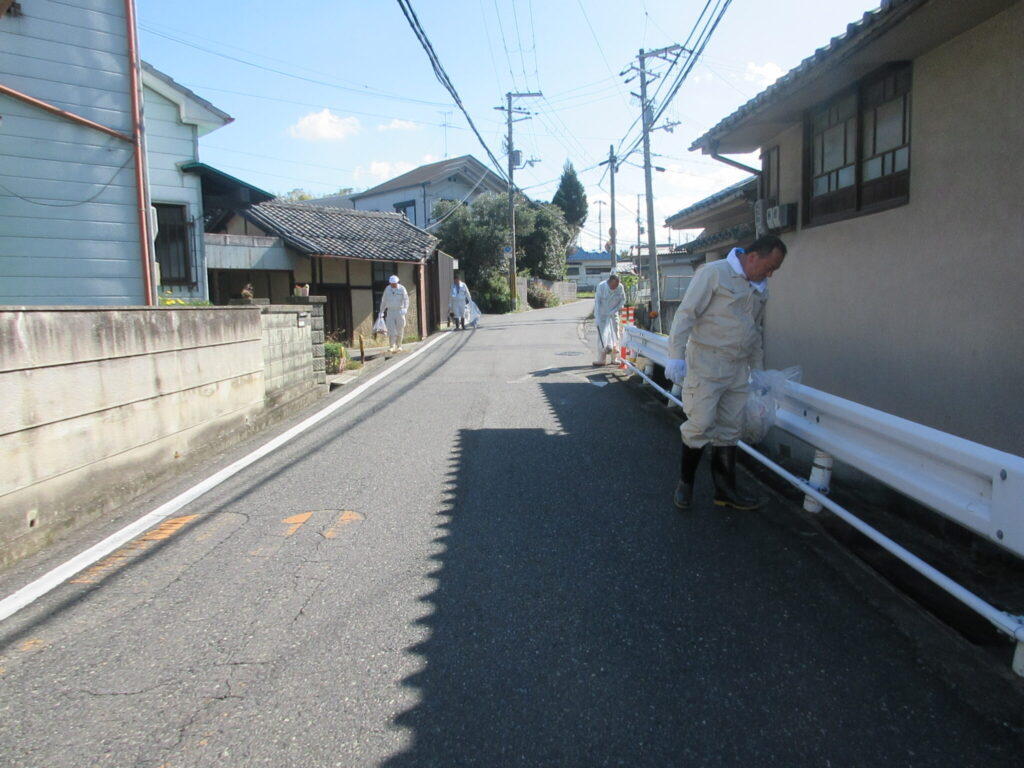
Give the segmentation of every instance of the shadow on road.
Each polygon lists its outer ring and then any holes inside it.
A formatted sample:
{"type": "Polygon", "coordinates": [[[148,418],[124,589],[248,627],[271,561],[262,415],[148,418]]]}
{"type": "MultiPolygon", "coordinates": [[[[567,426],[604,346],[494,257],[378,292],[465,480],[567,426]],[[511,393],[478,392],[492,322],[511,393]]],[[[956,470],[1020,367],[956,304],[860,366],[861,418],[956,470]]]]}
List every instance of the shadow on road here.
{"type": "MultiPolygon", "coordinates": [[[[444,551],[437,556],[436,589],[422,598],[431,610],[419,623],[429,629],[429,638],[409,650],[423,658],[422,670],[403,681],[417,692],[418,704],[394,721],[411,732],[413,745],[384,764],[389,766],[514,765],[730,765],[978,764],[1012,754],[1016,739],[967,712],[948,689],[918,668],[912,648],[834,572],[769,516],[715,512],[708,506],[682,516],[668,502],[677,459],[665,442],[677,439],[669,426],[625,403],[621,388],[545,381],[539,382],[560,429],[463,429],[451,465],[447,506],[438,513],[444,551]]],[[[708,495],[705,472],[698,483],[698,495],[708,495]]]]}

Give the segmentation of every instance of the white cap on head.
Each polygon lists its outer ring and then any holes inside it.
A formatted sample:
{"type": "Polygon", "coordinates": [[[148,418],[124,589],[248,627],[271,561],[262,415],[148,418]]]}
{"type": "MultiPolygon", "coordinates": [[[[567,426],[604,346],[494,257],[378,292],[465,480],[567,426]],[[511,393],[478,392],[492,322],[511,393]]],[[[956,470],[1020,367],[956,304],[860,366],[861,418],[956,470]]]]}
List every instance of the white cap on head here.
{"type": "Polygon", "coordinates": [[[399,283],[399,279],[397,275],[393,275],[389,277],[389,283],[391,284],[395,284],[399,283]]]}

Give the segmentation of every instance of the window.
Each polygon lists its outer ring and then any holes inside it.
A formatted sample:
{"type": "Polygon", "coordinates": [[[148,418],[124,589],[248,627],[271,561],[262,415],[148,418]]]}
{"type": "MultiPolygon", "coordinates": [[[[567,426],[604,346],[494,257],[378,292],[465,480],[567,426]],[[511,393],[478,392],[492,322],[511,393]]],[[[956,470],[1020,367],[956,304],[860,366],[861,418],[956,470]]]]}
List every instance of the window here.
{"type": "Polygon", "coordinates": [[[567,275],[573,276],[577,276],[580,274],[579,267],[567,267],[567,275]]]}
{"type": "Polygon", "coordinates": [[[414,199],[394,204],[394,209],[396,212],[404,214],[409,222],[415,225],[416,223],[416,207],[414,199]]]}
{"type": "Polygon", "coordinates": [[[388,280],[391,275],[394,275],[398,273],[397,264],[390,262],[373,261],[372,267],[373,306],[375,312],[379,310],[384,291],[388,284],[388,280]]]}
{"type": "Polygon", "coordinates": [[[155,241],[155,255],[160,268],[160,279],[162,285],[195,285],[191,261],[192,251],[190,245],[192,228],[188,220],[186,207],[181,205],[154,204],[158,229],[155,241]]]}
{"type": "Polygon", "coordinates": [[[884,69],[810,112],[806,121],[807,143],[806,224],[822,223],[906,203],[909,196],[909,140],[911,65],[903,64],[884,69]]]}
{"type": "Polygon", "coordinates": [[[606,268],[598,267],[587,267],[585,270],[586,275],[600,275],[610,270],[606,268]]]}

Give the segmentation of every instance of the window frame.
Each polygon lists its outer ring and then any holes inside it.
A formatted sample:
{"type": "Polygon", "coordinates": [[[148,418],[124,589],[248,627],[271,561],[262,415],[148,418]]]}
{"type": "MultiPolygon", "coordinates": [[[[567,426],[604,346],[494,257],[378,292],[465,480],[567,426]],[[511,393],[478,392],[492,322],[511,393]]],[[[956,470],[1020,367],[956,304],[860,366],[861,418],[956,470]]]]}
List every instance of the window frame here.
{"type": "Polygon", "coordinates": [[[393,203],[393,208],[395,212],[404,214],[407,220],[413,225],[417,225],[416,216],[416,200],[414,199],[393,203]],[[411,207],[412,211],[412,215],[410,218],[408,211],[411,207]]]}
{"type": "MultiPolygon", "coordinates": [[[[882,67],[804,112],[803,183],[803,204],[802,227],[813,227],[886,210],[909,203],[913,74],[911,62],[895,62],[882,67]],[[820,173],[815,164],[817,150],[824,152],[824,144],[819,145],[816,139],[826,131],[816,130],[816,119],[825,112],[833,110],[851,96],[855,99],[853,118],[852,157],[853,182],[819,195],[814,194],[815,180],[851,167],[851,163],[820,173]],[[899,97],[903,98],[903,143],[868,156],[865,147],[865,126],[868,119],[872,120],[872,138],[879,108],[899,97]],[[865,181],[865,163],[883,155],[894,155],[903,151],[904,168],[865,181]],[[883,92],[883,99],[872,104],[867,102],[867,94],[880,87],[883,92]],[[896,89],[890,98],[884,98],[890,79],[896,82],[896,89]]],[[[847,134],[844,138],[844,148],[848,152],[851,140],[847,134]]],[[[838,125],[831,122],[824,130],[834,129],[838,125]]]]}
{"type": "Polygon", "coordinates": [[[153,244],[153,256],[160,268],[160,284],[167,286],[178,286],[197,287],[196,271],[193,267],[195,248],[193,242],[194,221],[190,217],[187,203],[152,202],[157,223],[157,232],[153,244]],[[180,213],[180,218],[173,222],[161,221],[161,213],[166,213],[173,210],[180,213]],[[176,256],[168,253],[166,249],[180,243],[184,251],[176,256]],[[180,273],[170,269],[169,255],[174,262],[180,262],[180,273]],[[167,242],[172,230],[180,231],[181,237],[171,242],[167,242]]]}

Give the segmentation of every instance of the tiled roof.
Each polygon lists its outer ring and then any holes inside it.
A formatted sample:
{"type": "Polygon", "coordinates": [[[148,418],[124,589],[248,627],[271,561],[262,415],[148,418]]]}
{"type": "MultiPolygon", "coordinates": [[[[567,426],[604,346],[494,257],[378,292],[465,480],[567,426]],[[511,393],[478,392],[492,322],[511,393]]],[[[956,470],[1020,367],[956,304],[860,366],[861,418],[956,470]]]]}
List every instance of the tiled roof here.
{"type": "Polygon", "coordinates": [[[471,155],[465,155],[421,166],[372,188],[349,196],[352,200],[394,190],[417,186],[461,172],[475,181],[483,175],[490,180],[483,185],[503,189],[507,186],[504,180],[471,155]]]}
{"type": "Polygon", "coordinates": [[[672,222],[683,219],[705,209],[724,202],[744,197],[752,190],[756,190],[758,177],[751,176],[719,191],[708,197],[686,208],[667,218],[665,224],[672,227],[672,222]]]}
{"type": "Polygon", "coordinates": [[[682,245],[678,250],[687,253],[695,253],[707,248],[726,242],[737,241],[755,235],[755,224],[751,222],[733,226],[709,235],[702,235],[682,245]]]}
{"type": "Polygon", "coordinates": [[[690,147],[691,151],[699,149],[712,150],[717,139],[745,119],[804,86],[825,66],[844,57],[903,19],[918,6],[925,4],[930,0],[882,0],[880,9],[865,13],[861,19],[848,25],[845,33],[832,38],[829,45],[820,48],[773,84],[721,121],[704,135],[694,141],[690,147]]]}
{"type": "Polygon", "coordinates": [[[307,255],[339,257],[374,260],[418,262],[430,255],[439,242],[438,238],[409,223],[403,214],[386,212],[365,211],[275,202],[265,202],[241,211],[242,215],[269,233],[280,237],[290,246],[307,255]]]}

